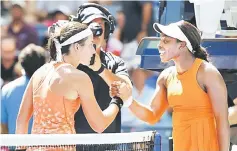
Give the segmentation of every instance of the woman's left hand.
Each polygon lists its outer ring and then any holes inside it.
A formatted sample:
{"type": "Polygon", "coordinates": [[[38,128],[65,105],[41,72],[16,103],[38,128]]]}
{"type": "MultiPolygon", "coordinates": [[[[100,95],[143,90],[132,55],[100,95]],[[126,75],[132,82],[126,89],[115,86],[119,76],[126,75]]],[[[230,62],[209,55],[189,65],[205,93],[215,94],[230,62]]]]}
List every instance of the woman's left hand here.
{"type": "Polygon", "coordinates": [[[128,100],[128,98],[132,96],[132,90],[131,86],[124,82],[118,81],[116,81],[112,83],[110,89],[110,96],[113,97],[115,96],[120,97],[123,101],[128,100]]]}

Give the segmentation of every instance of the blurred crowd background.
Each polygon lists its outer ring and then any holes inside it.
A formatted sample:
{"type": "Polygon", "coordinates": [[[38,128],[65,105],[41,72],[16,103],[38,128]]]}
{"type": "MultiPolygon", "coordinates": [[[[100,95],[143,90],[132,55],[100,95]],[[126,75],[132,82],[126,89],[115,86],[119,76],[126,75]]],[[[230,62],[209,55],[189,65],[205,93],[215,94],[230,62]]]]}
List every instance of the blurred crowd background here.
{"type": "MultiPolygon", "coordinates": [[[[43,48],[45,52],[48,60],[47,47],[47,41],[48,37],[46,29],[58,20],[67,20],[70,15],[76,15],[77,10],[80,5],[86,2],[91,2],[98,3],[107,8],[116,19],[116,29],[113,35],[110,36],[108,43],[109,44],[104,46],[104,50],[110,51],[116,55],[120,56],[126,61],[129,72],[134,85],[134,97],[142,101],[145,100],[149,100],[146,96],[152,96],[158,74],[152,71],[146,71],[138,68],[141,61],[135,55],[139,41],[145,36],[155,36],[155,33],[152,28],[152,25],[155,21],[157,17],[154,12],[158,7],[158,3],[154,1],[150,2],[126,1],[104,1],[100,2],[94,1],[17,1],[1,1],[1,44],[2,42],[1,51],[2,52],[1,59],[1,74],[2,86],[15,79],[23,75],[21,67],[22,68],[18,61],[18,56],[22,50],[30,44],[34,44],[43,48]],[[139,25],[142,23],[142,17],[151,21],[147,29],[141,29],[139,25]]],[[[124,118],[124,122],[130,121],[130,118],[124,118]]],[[[29,64],[33,66],[33,62],[29,64]]]]}
{"type": "MultiPolygon", "coordinates": [[[[98,3],[106,7],[115,18],[116,20],[116,29],[113,35],[111,35],[107,45],[104,45],[104,50],[109,51],[121,57],[126,61],[129,72],[134,88],[134,97],[138,100],[146,104],[150,102],[144,102],[151,98],[155,88],[155,84],[159,73],[151,71],[147,71],[139,68],[140,60],[135,55],[139,41],[145,36],[155,36],[155,33],[152,28],[152,24],[157,21],[158,9],[159,5],[158,1],[145,1],[141,2],[137,1],[101,1],[103,2],[82,0],[78,1],[38,1],[16,0],[9,0],[7,1],[1,1],[1,83],[1,87],[18,78],[24,76],[23,68],[19,59],[21,52],[25,49],[30,49],[33,51],[44,50],[44,57],[47,62],[49,59],[49,55],[47,51],[47,41],[48,37],[47,32],[47,28],[58,20],[67,20],[70,15],[76,15],[78,7],[85,2],[91,2],[98,3]],[[141,29],[142,19],[150,21],[148,29],[141,29]]],[[[123,108],[122,113],[122,122],[123,132],[144,130],[149,128],[147,124],[135,118],[129,110],[123,108]]],[[[167,137],[171,135],[171,115],[167,112],[157,126],[167,129],[164,133],[167,137]]],[[[15,92],[15,98],[21,98],[28,81],[23,79],[22,80],[23,86],[21,86],[19,91],[15,92]]],[[[16,114],[14,113],[18,112],[19,100],[18,103],[14,102],[6,104],[11,107],[11,113],[16,114]]],[[[28,60],[27,63],[33,71],[38,69],[35,66],[35,59],[40,59],[36,57],[34,60],[28,60]]],[[[14,126],[15,122],[7,124],[14,126]]]]}
{"type": "MultiPolygon", "coordinates": [[[[86,0],[74,1],[41,1],[10,0],[6,1],[1,1],[1,87],[14,80],[18,80],[23,77],[22,82],[22,86],[15,93],[15,98],[21,98],[28,81],[24,77],[25,74],[30,74],[36,70],[45,62],[49,61],[49,55],[47,51],[47,41],[48,37],[47,32],[47,28],[57,21],[60,20],[67,20],[70,15],[76,15],[77,10],[80,5],[86,2],[94,2],[106,7],[116,19],[116,29],[113,35],[110,36],[108,43],[104,45],[104,50],[109,51],[121,57],[126,61],[130,76],[133,83],[133,94],[134,98],[145,104],[149,104],[146,100],[150,100],[155,89],[157,77],[159,76],[159,72],[144,70],[139,68],[140,60],[135,55],[139,41],[146,36],[156,36],[152,28],[152,24],[155,22],[159,22],[159,12],[163,11],[160,9],[163,4],[158,1],[141,1],[102,1],[102,2],[86,0]],[[35,59],[27,60],[27,55],[34,50],[35,59]],[[150,22],[149,26],[143,28],[142,21],[144,19],[150,22]]],[[[166,111],[161,120],[154,126],[149,126],[145,123],[139,120],[127,109],[122,109],[122,132],[148,130],[158,130],[164,138],[164,148],[167,148],[168,144],[168,137],[171,136],[172,123],[171,118],[172,113],[171,110],[166,111]]],[[[11,106],[12,113],[19,110],[13,106],[20,106],[13,102],[8,104],[11,106]]],[[[187,0],[186,4],[191,6],[186,8],[193,12],[193,7],[187,0]]],[[[189,15],[189,21],[195,25],[195,19],[189,15]]]]}
{"type": "MultiPolygon", "coordinates": [[[[83,1],[35,1],[13,0],[6,1],[1,1],[1,41],[2,45],[1,50],[2,53],[1,58],[2,58],[1,65],[2,73],[1,71],[2,86],[22,75],[20,67],[17,63],[18,59],[17,57],[22,50],[23,49],[30,44],[34,44],[41,47],[47,51],[47,43],[48,37],[47,32],[47,28],[57,21],[60,20],[67,20],[70,15],[76,15],[77,10],[80,5],[86,2],[94,2],[106,7],[116,19],[116,30],[109,40],[108,45],[104,44],[104,49],[122,57],[128,64],[128,68],[131,69],[131,75],[138,71],[132,71],[137,68],[140,62],[134,57],[138,43],[144,36],[155,36],[155,33],[152,28],[152,25],[157,19],[156,13],[152,13],[158,8],[158,2],[152,1],[153,2],[123,1],[102,1],[102,2],[82,0],[83,1]],[[148,29],[141,29],[140,27],[143,17],[150,22],[148,29]]],[[[155,74],[149,72],[142,73],[138,72],[145,78],[150,77],[155,74]]],[[[141,91],[140,84],[135,83],[137,86],[138,91],[141,91]]],[[[139,81],[142,81],[140,76],[139,81]]]]}

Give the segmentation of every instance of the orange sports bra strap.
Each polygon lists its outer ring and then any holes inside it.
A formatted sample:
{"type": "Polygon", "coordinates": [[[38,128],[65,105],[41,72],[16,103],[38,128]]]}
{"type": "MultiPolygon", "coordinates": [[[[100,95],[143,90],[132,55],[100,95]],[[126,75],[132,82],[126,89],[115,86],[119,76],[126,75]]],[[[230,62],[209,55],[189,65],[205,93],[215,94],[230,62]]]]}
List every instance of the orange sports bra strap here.
{"type": "Polygon", "coordinates": [[[197,74],[199,68],[203,61],[202,59],[196,58],[194,62],[193,69],[192,70],[195,75],[197,74]]]}

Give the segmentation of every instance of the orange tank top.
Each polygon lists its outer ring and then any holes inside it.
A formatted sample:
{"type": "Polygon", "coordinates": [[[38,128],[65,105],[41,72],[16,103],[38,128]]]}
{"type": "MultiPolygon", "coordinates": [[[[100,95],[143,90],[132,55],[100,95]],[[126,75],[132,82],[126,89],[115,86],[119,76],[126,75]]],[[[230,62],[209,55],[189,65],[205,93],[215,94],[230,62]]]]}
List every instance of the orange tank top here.
{"type": "MultiPolygon", "coordinates": [[[[33,97],[33,122],[32,133],[35,134],[73,134],[75,133],[74,122],[74,115],[79,108],[80,106],[80,100],[79,98],[75,100],[68,100],[61,96],[52,92],[49,87],[49,83],[52,76],[50,73],[45,77],[45,78],[41,84],[35,89],[34,88],[33,97]]],[[[52,75],[53,74],[61,67],[61,63],[54,64],[54,67],[50,71],[52,75]]]]}
{"type": "Polygon", "coordinates": [[[188,111],[193,109],[206,112],[212,110],[211,107],[211,103],[209,97],[205,91],[199,86],[197,79],[197,73],[199,68],[202,63],[202,59],[195,59],[195,60],[192,66],[189,70],[182,74],[178,74],[175,68],[174,67],[172,73],[167,79],[167,92],[169,105],[174,109],[174,112],[182,110],[184,110],[188,111]]]}
{"type": "Polygon", "coordinates": [[[175,67],[167,79],[167,95],[169,106],[173,108],[173,118],[172,116],[173,124],[173,131],[174,151],[191,150],[207,150],[218,151],[218,143],[216,131],[216,127],[214,115],[212,108],[211,101],[208,95],[199,85],[197,80],[197,76],[198,70],[203,61],[200,59],[195,59],[195,60],[192,66],[189,70],[182,74],[178,74],[175,67]]]}

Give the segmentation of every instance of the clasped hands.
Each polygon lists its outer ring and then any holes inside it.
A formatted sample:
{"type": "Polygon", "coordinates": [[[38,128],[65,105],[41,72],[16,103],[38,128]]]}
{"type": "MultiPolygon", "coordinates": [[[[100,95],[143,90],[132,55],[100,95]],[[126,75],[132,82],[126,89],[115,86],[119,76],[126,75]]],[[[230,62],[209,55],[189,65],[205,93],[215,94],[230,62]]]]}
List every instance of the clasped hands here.
{"type": "Polygon", "coordinates": [[[110,89],[110,91],[109,92],[111,97],[115,97],[116,96],[121,98],[124,102],[125,103],[132,95],[132,87],[128,84],[125,82],[119,81],[115,81],[111,84],[110,89]]]}

